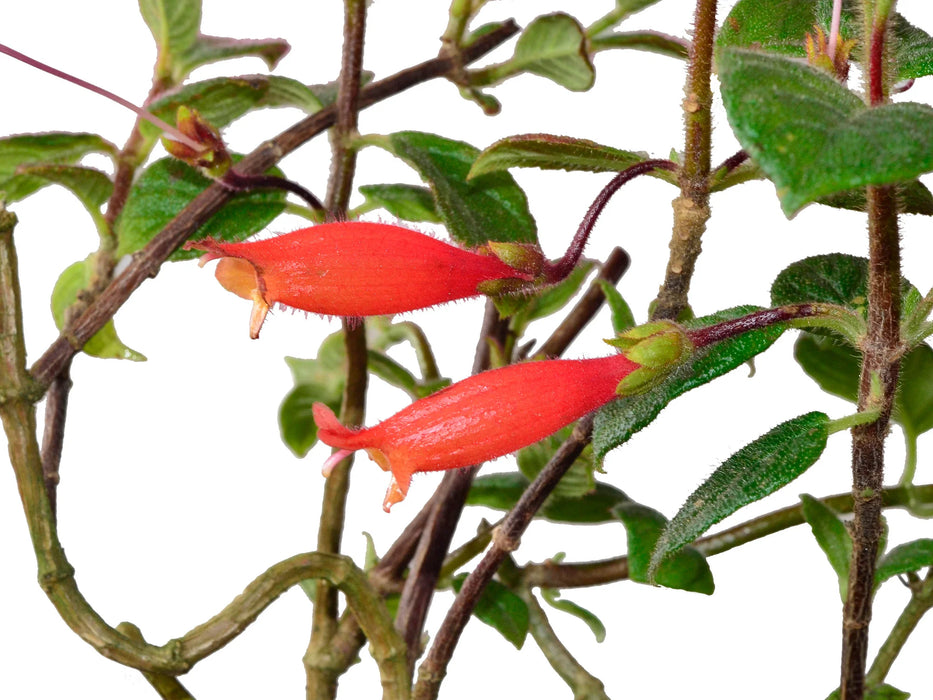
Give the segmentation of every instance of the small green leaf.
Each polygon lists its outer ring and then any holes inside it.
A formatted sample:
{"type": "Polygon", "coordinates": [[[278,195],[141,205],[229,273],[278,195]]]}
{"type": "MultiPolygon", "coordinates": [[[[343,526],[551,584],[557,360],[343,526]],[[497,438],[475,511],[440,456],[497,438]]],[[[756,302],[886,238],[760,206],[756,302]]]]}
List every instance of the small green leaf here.
{"type": "Polygon", "coordinates": [[[201,22],[201,0],[139,0],[140,11],[155,40],[158,52],[156,72],[159,77],[172,79],[172,82],[180,82],[185,76],[174,70],[175,61],[184,55],[196,42],[201,22]]]}
{"type": "Polygon", "coordinates": [[[611,312],[612,325],[614,330],[617,334],[629,329],[635,325],[635,319],[630,307],[615,286],[603,279],[598,279],[597,282],[602,290],[611,312]]]}
{"type": "Polygon", "coordinates": [[[18,135],[0,139],[0,194],[9,202],[20,200],[31,194],[49,182],[43,178],[16,177],[21,170],[32,166],[69,165],[76,163],[87,154],[102,153],[114,158],[117,152],[116,147],[98,135],[82,133],[56,133],[18,135]]]}
{"type": "Polygon", "coordinates": [[[641,504],[632,502],[615,507],[614,511],[626,528],[628,547],[629,578],[634,582],[658,584],[665,587],[712,595],[715,587],[712,575],[705,557],[693,547],[687,545],[657,566],[652,566],[652,554],[662,533],[668,524],[667,518],[657,511],[641,504]]]}
{"type": "Polygon", "coordinates": [[[514,75],[524,72],[532,73],[547,78],[572,91],[584,91],[592,87],[595,80],[595,71],[588,55],[584,28],[572,17],[562,12],[536,18],[524,30],[518,40],[513,57],[504,63],[472,74],[471,85],[484,86],[498,83],[514,75]]]}
{"type": "MultiPolygon", "coordinates": [[[[595,466],[591,446],[587,445],[557,485],[549,498],[564,499],[577,499],[592,493],[596,486],[594,474],[595,466]]],[[[574,426],[568,426],[542,440],[523,448],[516,453],[517,462],[520,472],[530,480],[534,479],[547,464],[571,433],[574,426]]]]}
{"type": "MultiPolygon", "coordinates": [[[[863,318],[867,318],[868,276],[868,260],[861,257],[837,253],[809,257],[791,264],[779,273],[771,288],[771,301],[774,306],[799,303],[822,302],[843,306],[855,311],[863,318]]],[[[907,317],[911,309],[908,301],[920,295],[907,280],[902,279],[900,292],[902,300],[902,314],[907,317]]]]}
{"type": "Polygon", "coordinates": [[[526,195],[508,173],[493,173],[467,181],[467,177],[479,151],[468,144],[421,132],[398,132],[383,138],[377,138],[372,142],[387,149],[416,169],[433,191],[438,210],[453,238],[462,244],[475,248],[490,241],[504,241],[530,243],[537,243],[536,225],[528,207],[526,195]]]}
{"type": "Polygon", "coordinates": [[[313,419],[312,410],[313,403],[318,402],[324,403],[336,412],[340,406],[340,394],[336,397],[324,386],[311,383],[302,383],[294,387],[286,396],[279,408],[278,416],[281,439],[298,458],[306,456],[317,440],[317,427],[313,419]]]}
{"type": "Polygon", "coordinates": [[[901,362],[898,390],[896,397],[893,419],[903,427],[908,434],[918,436],[933,428],[933,349],[926,343],[921,343],[904,357],[901,362]]]}
{"type": "MultiPolygon", "coordinates": [[[[911,694],[897,689],[887,684],[882,685],[867,689],[862,700],[908,700],[911,696],[911,694]]],[[[839,690],[837,689],[827,697],[827,700],[841,700],[841,695],[839,690]]]]}
{"type": "Polygon", "coordinates": [[[188,76],[194,69],[207,64],[229,59],[243,57],[257,57],[263,60],[269,69],[273,69],[290,49],[289,43],[281,39],[264,39],[258,40],[221,37],[198,34],[196,41],[175,62],[175,75],[188,76]]]}
{"type": "MultiPolygon", "coordinates": [[[[119,242],[117,255],[122,256],[140,250],[212,182],[186,164],[173,158],[165,158],[150,165],[136,182],[115,227],[119,242]]],[[[191,238],[209,236],[227,241],[242,240],[266,227],[285,209],[285,192],[270,189],[240,193],[236,195],[193,234],[191,238]]],[[[175,260],[195,259],[201,254],[197,251],[176,251],[170,259],[175,260]]]]}
{"type": "MultiPolygon", "coordinates": [[[[65,312],[77,299],[79,292],[89,286],[95,272],[94,258],[93,256],[67,267],[57,281],[52,293],[51,302],[52,313],[57,327],[60,331],[64,326],[65,312]]],[[[109,359],[125,359],[135,361],[145,361],[145,357],[122,343],[117,335],[112,319],[85,344],[83,352],[91,356],[109,359]]]]}
{"type": "Polygon", "coordinates": [[[672,553],[692,542],[709,528],[748,504],[764,498],[794,480],[816,462],[826,446],[829,418],[822,412],[812,412],[786,421],[744,447],[729,458],[704,482],[696,489],[662,534],[651,559],[651,568],[653,572],[672,553]]]}
{"type": "Polygon", "coordinates": [[[604,625],[596,615],[575,603],[562,598],[559,590],[547,588],[541,588],[540,591],[542,597],[551,607],[571,615],[583,621],[590,629],[593,633],[597,642],[601,643],[605,640],[606,634],[606,629],[604,625]]]}
{"type": "MultiPolygon", "coordinates": [[[[768,328],[752,331],[697,350],[665,379],[645,393],[616,400],[599,410],[594,423],[593,442],[595,453],[602,460],[608,452],[622,444],[655,419],[660,412],[671,400],[740,366],[772,345],[786,328],[778,324],[768,328]]],[[[743,306],[685,322],[687,328],[701,328],[721,321],[740,317],[757,310],[759,307],[743,306]]]]}
{"type": "Polygon", "coordinates": [[[442,223],[431,189],[403,184],[386,184],[384,185],[366,185],[359,188],[360,193],[366,198],[366,209],[383,208],[396,217],[403,220],[415,222],[442,223]]]}
{"type": "Polygon", "coordinates": [[[47,184],[57,184],[71,191],[88,211],[98,224],[102,224],[100,207],[109,199],[114,184],[105,173],[96,169],[73,165],[55,165],[39,164],[20,166],[16,175],[0,185],[6,193],[6,201],[11,202],[16,201],[47,184]]]}
{"type": "Polygon", "coordinates": [[[929,567],[933,566],[933,539],[919,539],[895,547],[885,554],[881,559],[876,570],[875,579],[875,587],[879,586],[888,579],[929,567]]]}
{"type": "MultiPolygon", "coordinates": [[[[321,103],[310,89],[298,81],[278,76],[253,75],[249,76],[215,78],[188,84],[161,95],[147,106],[153,114],[171,124],[175,125],[178,108],[182,105],[197,110],[204,119],[217,129],[223,128],[251,110],[263,107],[297,107],[310,114],[321,109],[321,103]]],[[[145,120],[140,127],[142,134],[151,141],[161,135],[161,129],[145,120]]]]}
{"type": "MultiPolygon", "coordinates": [[[[549,498],[536,516],[549,521],[586,524],[595,524],[613,522],[618,520],[611,510],[618,505],[626,503],[630,500],[621,490],[601,482],[596,482],[595,490],[579,498],[549,498]]],[[[479,505],[507,512],[512,508],[530,484],[530,480],[520,472],[483,474],[474,480],[466,501],[467,505],[479,505]]]]}
{"type": "MultiPolygon", "coordinates": [[[[647,153],[620,150],[584,139],[544,134],[526,134],[501,139],[482,151],[476,159],[469,173],[470,178],[515,167],[533,167],[549,170],[558,169],[572,171],[603,172],[619,172],[650,157],[647,153]]],[[[651,171],[650,175],[670,180],[672,174],[665,171],[651,171]]]]}
{"type": "MultiPolygon", "coordinates": [[[[517,595],[495,580],[491,580],[481,594],[473,611],[477,619],[494,628],[519,650],[522,646],[529,630],[529,614],[527,604],[517,595]]],[[[459,592],[467,575],[461,574],[453,578],[453,584],[455,591],[459,592]]]]}
{"type": "MultiPolygon", "coordinates": [[[[898,208],[899,213],[933,216],[933,195],[928,188],[919,181],[915,181],[907,184],[896,185],[898,208]]],[[[818,203],[837,208],[863,212],[867,211],[867,201],[865,189],[861,188],[831,195],[818,199],[818,203]]]]}
{"type": "Polygon", "coordinates": [[[852,538],[845,526],[833,510],[817,499],[807,494],[800,494],[804,518],[810,526],[814,536],[830,563],[838,578],[839,589],[841,598],[845,602],[848,579],[849,566],[852,550],[852,538]]]}
{"type": "Polygon", "coordinates": [[[784,212],[790,217],[807,204],[825,196],[863,186],[908,182],[933,169],[933,108],[916,103],[887,104],[871,108],[831,76],[794,59],[743,49],[728,49],[720,52],[718,65],[724,106],[738,140],[774,183],[784,212]]]}

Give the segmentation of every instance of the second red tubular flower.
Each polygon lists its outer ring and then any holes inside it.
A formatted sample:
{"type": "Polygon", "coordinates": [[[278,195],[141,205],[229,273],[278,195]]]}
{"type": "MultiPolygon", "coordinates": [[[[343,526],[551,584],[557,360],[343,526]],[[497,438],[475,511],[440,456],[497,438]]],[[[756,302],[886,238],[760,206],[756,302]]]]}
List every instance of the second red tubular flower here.
{"type": "Polygon", "coordinates": [[[385,511],[406,496],[413,473],[458,468],[498,458],[544,438],[615,398],[619,382],[642,366],[619,354],[609,357],[579,360],[549,360],[512,365],[472,376],[426,398],[416,401],[385,421],[367,429],[354,430],[340,424],[333,412],[323,404],[314,404],[313,411],[321,442],[340,449],[325,465],[325,473],[350,452],[363,449],[385,470],[391,471],[393,477],[384,502],[385,511]]]}

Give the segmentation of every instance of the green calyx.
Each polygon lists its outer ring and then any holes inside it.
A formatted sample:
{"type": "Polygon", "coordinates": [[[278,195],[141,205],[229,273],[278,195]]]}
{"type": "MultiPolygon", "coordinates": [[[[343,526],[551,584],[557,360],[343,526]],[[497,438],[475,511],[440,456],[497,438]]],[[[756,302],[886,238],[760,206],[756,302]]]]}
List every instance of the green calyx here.
{"type": "Polygon", "coordinates": [[[536,278],[543,274],[545,265],[545,259],[538,245],[507,242],[489,241],[485,247],[496,257],[504,263],[518,271],[536,278]]]}
{"type": "Polygon", "coordinates": [[[628,396],[646,391],[664,379],[692,350],[693,346],[682,327],[672,321],[657,321],[632,328],[605,342],[617,348],[629,359],[641,366],[629,374],[617,385],[616,393],[621,396],[628,396]]]}

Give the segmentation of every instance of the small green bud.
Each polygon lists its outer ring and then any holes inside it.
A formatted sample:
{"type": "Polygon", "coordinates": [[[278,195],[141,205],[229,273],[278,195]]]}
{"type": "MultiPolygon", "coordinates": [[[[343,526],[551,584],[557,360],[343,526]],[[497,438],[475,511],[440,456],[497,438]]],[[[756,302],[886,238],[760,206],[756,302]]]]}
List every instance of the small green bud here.
{"type": "Polygon", "coordinates": [[[621,381],[617,386],[616,393],[621,396],[629,396],[647,391],[665,378],[692,350],[692,344],[681,326],[671,321],[657,321],[632,328],[605,342],[620,349],[623,355],[640,366],[621,381]]]}

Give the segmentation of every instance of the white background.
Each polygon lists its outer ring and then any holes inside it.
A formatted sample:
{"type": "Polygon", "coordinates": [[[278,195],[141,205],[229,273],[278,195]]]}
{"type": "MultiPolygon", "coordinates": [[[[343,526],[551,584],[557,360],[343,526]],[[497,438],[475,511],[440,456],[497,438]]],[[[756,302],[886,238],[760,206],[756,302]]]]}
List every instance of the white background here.
{"type": "MultiPolygon", "coordinates": [[[[277,312],[256,342],[247,338],[248,303],[222,290],[209,271],[187,263],[167,265],[115,317],[125,343],[149,357],[143,364],[77,357],[59,492],[60,533],[83,593],[109,623],[132,620],[154,644],[179,636],[219,611],[253,578],[278,560],[314,548],[326,447],[316,447],[304,461],[295,459],[277,436],[276,408],[292,383],[282,356],[313,357],[321,338],[339,328],[336,321],[277,312]]],[[[615,697],[823,698],[837,685],[841,607],[834,573],[804,526],[710,559],[718,590],[712,597],[623,583],[564,594],[602,617],[610,633],[600,645],[579,621],[554,611],[551,620],[570,649],[615,697]]],[[[662,157],[681,147],[682,62],[636,51],[598,54],[596,87],[575,95],[537,77],[521,77],[493,90],[503,103],[502,115],[489,119],[442,80],[423,85],[362,113],[360,131],[430,130],[483,147],[508,134],[536,132],[567,134],[662,157]]],[[[794,369],[790,335],[759,359],[753,380],[743,368],[674,402],[654,424],[608,458],[606,479],[638,500],[671,515],[712,469],[735,450],[783,420],[816,409],[840,418],[851,410],[794,369]]],[[[0,696],[25,699],[63,697],[135,700],[155,697],[139,673],[106,660],[68,630],[35,582],[35,563],[10,468],[0,470],[0,621],[0,696]]],[[[690,299],[698,315],[744,303],[767,305],[770,282],[785,265],[806,256],[835,251],[865,255],[865,223],[861,215],[813,207],[785,221],[770,184],[759,181],[716,196],[690,299]]],[[[5,6],[1,37],[13,47],[141,103],[147,93],[155,48],[134,2],[100,1],[95,3],[39,2],[5,6]]],[[[311,605],[297,588],[270,607],[247,632],[182,679],[196,698],[302,698],[302,657],[309,634],[311,605]]],[[[76,200],[61,189],[51,188],[15,206],[29,358],[32,363],[57,335],[47,302],[58,273],[97,248],[94,228],[76,200]]],[[[341,3],[269,0],[259,3],[204,1],[203,31],[224,37],[285,37],[294,47],[275,72],[310,83],[332,80],[339,69],[341,3]]],[[[619,287],[641,320],[664,274],[674,189],[644,177],[618,193],[596,228],[588,254],[601,259],[616,243],[628,249],[634,263],[619,287]]],[[[95,131],[122,145],[134,116],[105,101],[2,56],[1,135],[51,130],[95,131]]],[[[442,687],[442,698],[498,697],[521,690],[545,698],[571,696],[530,639],[520,654],[489,627],[472,621],[442,687]]],[[[382,0],[373,4],[364,64],[381,78],[435,55],[446,20],[445,2],[382,0]]],[[[344,550],[360,560],[367,530],[382,553],[429,496],[440,476],[416,478],[407,500],[386,516],[380,506],[388,476],[362,458],[353,473],[344,550]]],[[[513,172],[528,194],[546,252],[557,258],[589,203],[610,176],[526,170],[513,172]]],[[[620,524],[572,529],[535,521],[515,557],[522,564],[566,551],[571,562],[613,556],[625,551],[620,524]]],[[[457,380],[467,375],[483,304],[474,300],[411,316],[433,333],[442,371],[457,380]]],[[[727,521],[726,525],[794,502],[799,492],[824,495],[848,490],[848,437],[837,434],[819,464],[786,490],[727,521]]],[[[888,678],[918,698],[933,698],[927,669],[933,628],[924,620],[888,678]]],[[[929,220],[904,217],[904,274],[923,291],[933,285],[929,220]]],[[[251,114],[225,131],[229,145],[243,153],[300,118],[294,109],[251,114]]],[[[281,163],[287,174],[323,196],[329,164],[326,139],[321,137],[281,163]]],[[[668,0],[632,19],[623,28],[657,28],[684,36],[693,11],[688,0],[668,0]]],[[[360,156],[357,184],[419,180],[406,166],[371,148],[360,156]]],[[[907,590],[892,581],[877,596],[871,656],[908,598],[907,590]]],[[[366,653],[342,682],[344,697],[377,697],[376,667],[366,653]]],[[[521,25],[561,3],[502,1],[485,8],[486,20],[515,16],[521,25]]],[[[375,383],[371,393],[370,422],[386,417],[407,402],[400,392],[375,383]]],[[[603,313],[567,354],[572,357],[606,354],[599,340],[611,333],[603,313]]],[[[928,523],[890,512],[891,544],[931,535],[928,523]]],[[[258,58],[199,69],[194,78],[265,71],[258,58]]],[[[924,0],[902,0],[898,9],[917,25],[933,31],[933,11],[924,0]]],[[[715,163],[738,149],[717,103],[715,163]]],[[[580,0],[569,7],[586,25],[611,8],[611,0],[580,0]]],[[[896,481],[904,454],[898,429],[890,439],[890,482],[896,481]]],[[[490,512],[470,508],[456,539],[463,541],[490,512]]],[[[431,610],[427,629],[434,634],[452,597],[441,593],[431,610]]],[[[931,481],[930,439],[921,440],[918,482],[931,481]]],[[[930,78],[921,81],[904,99],[931,102],[930,78]]],[[[304,225],[282,217],[270,227],[275,234],[304,225]]],[[[485,470],[513,468],[505,458],[485,470]]]]}

